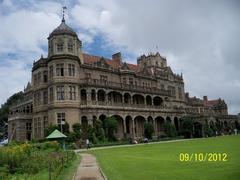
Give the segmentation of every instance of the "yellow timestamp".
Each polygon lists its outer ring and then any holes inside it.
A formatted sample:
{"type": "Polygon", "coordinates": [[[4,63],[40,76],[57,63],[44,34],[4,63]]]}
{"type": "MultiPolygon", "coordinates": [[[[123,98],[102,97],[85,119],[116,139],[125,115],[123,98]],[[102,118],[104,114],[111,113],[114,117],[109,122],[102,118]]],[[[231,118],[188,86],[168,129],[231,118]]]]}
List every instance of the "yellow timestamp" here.
{"type": "Polygon", "coordinates": [[[179,156],[179,161],[182,162],[192,162],[190,161],[195,162],[227,162],[228,160],[228,154],[226,153],[180,153],[179,156]]]}

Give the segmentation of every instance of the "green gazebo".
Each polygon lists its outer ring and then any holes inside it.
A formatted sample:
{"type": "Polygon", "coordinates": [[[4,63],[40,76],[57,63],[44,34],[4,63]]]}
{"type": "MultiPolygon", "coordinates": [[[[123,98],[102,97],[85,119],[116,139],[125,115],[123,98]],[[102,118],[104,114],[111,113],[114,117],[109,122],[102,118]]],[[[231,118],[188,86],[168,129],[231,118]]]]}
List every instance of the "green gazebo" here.
{"type": "Polygon", "coordinates": [[[59,131],[60,130],[55,129],[51,134],[46,137],[46,139],[51,139],[60,140],[60,142],[62,145],[63,149],[65,149],[65,138],[68,137],[59,131]]]}

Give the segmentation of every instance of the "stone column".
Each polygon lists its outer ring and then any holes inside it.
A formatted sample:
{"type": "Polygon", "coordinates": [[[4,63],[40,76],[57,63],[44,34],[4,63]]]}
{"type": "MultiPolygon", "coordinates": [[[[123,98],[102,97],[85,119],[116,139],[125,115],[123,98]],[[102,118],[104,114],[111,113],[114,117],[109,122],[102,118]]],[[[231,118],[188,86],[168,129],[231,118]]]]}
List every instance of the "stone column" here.
{"type": "Polygon", "coordinates": [[[136,120],[132,119],[132,132],[133,138],[134,140],[136,136],[135,133],[135,121],[136,120]]]}
{"type": "Polygon", "coordinates": [[[127,132],[126,131],[126,121],[127,120],[123,119],[123,124],[124,130],[124,134],[125,136],[127,132]]]}
{"type": "Polygon", "coordinates": [[[154,132],[154,136],[157,136],[157,126],[156,128],[157,123],[156,125],[156,121],[157,120],[153,119],[154,132]]]}
{"type": "Polygon", "coordinates": [[[90,89],[86,89],[87,103],[87,105],[91,105],[92,104],[91,97],[91,93],[90,89]]]}

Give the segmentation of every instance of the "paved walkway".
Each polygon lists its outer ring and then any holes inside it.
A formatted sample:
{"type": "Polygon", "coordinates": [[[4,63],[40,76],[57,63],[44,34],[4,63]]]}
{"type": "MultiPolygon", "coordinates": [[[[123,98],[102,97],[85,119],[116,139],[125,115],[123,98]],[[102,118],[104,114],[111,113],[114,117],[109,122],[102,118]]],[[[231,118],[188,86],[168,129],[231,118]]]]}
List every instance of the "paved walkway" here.
{"type": "Polygon", "coordinates": [[[98,165],[96,161],[96,159],[93,155],[84,153],[81,153],[81,162],[77,170],[74,180],[104,180],[104,178],[98,165]]]}
{"type": "MultiPolygon", "coordinates": [[[[140,146],[143,145],[148,145],[145,143],[141,143],[137,144],[133,144],[117,145],[111,146],[95,147],[88,149],[90,150],[85,149],[87,148],[74,150],[76,153],[81,152],[85,152],[98,149],[108,149],[112,148],[127,147],[139,146],[140,144],[140,146]]],[[[174,140],[164,141],[150,142],[147,144],[154,144],[169,143],[177,142],[182,141],[190,141],[199,139],[199,138],[195,138],[193,139],[180,139],[174,140]]],[[[202,139],[203,139],[205,138],[200,138],[202,139]]]]}

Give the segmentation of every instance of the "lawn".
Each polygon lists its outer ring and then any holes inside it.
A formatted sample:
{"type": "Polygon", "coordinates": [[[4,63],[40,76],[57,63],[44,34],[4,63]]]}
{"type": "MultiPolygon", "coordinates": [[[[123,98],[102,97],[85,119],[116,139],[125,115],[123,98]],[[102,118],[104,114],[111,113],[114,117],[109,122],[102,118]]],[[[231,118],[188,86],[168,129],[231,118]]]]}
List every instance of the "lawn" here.
{"type": "Polygon", "coordinates": [[[177,142],[139,145],[130,147],[121,147],[97,150],[90,151],[96,156],[99,163],[105,174],[109,180],[156,180],[175,179],[173,180],[181,179],[188,180],[186,179],[221,180],[229,179],[230,180],[240,180],[240,135],[236,136],[231,136],[217,137],[202,139],[196,139],[188,141],[177,142]],[[217,161],[207,161],[209,157],[208,154],[205,161],[199,162],[200,161],[195,162],[194,156],[190,162],[181,162],[179,159],[179,153],[203,153],[205,157],[205,153],[221,153],[221,160],[223,158],[222,153],[227,153],[226,161],[217,161]]]}

